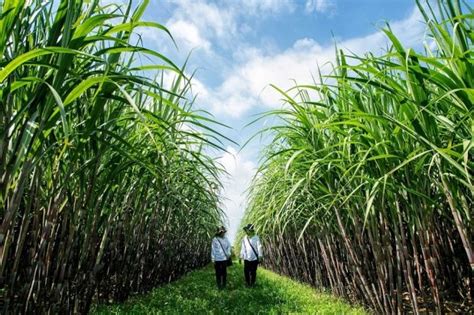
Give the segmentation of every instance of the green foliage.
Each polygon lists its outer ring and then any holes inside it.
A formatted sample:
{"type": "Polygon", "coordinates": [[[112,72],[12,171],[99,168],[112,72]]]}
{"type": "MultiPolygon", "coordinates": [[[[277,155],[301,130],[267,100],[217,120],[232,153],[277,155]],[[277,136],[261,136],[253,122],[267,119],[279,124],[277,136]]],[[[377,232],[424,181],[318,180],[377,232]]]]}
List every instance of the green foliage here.
{"type": "Polygon", "coordinates": [[[218,206],[219,167],[210,155],[211,151],[221,149],[220,135],[212,131],[213,118],[193,110],[189,78],[170,59],[158,52],[140,47],[140,39],[135,32],[137,27],[150,27],[168,38],[170,34],[163,25],[140,20],[148,1],[134,8],[131,2],[125,5],[105,4],[98,0],[25,1],[8,0],[0,2],[0,112],[0,244],[1,250],[0,281],[5,288],[2,313],[83,313],[88,311],[93,296],[106,300],[124,300],[130,293],[146,291],[158,283],[169,282],[189,270],[206,264],[209,260],[209,238],[221,220],[222,213],[218,206]],[[163,82],[164,73],[176,76],[174,82],[163,82]],[[139,60],[147,60],[149,64],[142,65],[139,60]]]}
{"type": "Polygon", "coordinates": [[[93,310],[91,314],[293,314],[297,313],[306,314],[367,314],[362,308],[351,307],[343,301],[328,294],[317,292],[307,285],[301,284],[259,267],[256,287],[247,289],[244,285],[242,265],[235,264],[228,269],[228,287],[221,291],[216,288],[213,265],[201,270],[193,272],[171,284],[155,289],[149,294],[132,298],[124,304],[107,306],[102,305],[93,310]]]}
{"type": "Polygon", "coordinates": [[[286,102],[284,109],[265,114],[277,116],[279,124],[269,130],[275,140],[263,151],[263,159],[250,191],[250,202],[244,220],[255,224],[265,243],[271,268],[321,287],[330,287],[335,294],[363,301],[378,313],[417,312],[424,308],[441,312],[450,310],[446,304],[453,301],[472,310],[473,302],[469,287],[474,267],[474,255],[472,246],[474,226],[472,221],[474,194],[473,178],[474,118],[474,39],[472,35],[474,18],[468,5],[455,1],[439,1],[437,14],[428,1],[418,4],[427,24],[432,51],[419,52],[405,48],[388,27],[384,31],[393,46],[383,57],[370,54],[361,57],[339,52],[333,73],[314,85],[296,86],[288,91],[279,90],[286,102]]]}

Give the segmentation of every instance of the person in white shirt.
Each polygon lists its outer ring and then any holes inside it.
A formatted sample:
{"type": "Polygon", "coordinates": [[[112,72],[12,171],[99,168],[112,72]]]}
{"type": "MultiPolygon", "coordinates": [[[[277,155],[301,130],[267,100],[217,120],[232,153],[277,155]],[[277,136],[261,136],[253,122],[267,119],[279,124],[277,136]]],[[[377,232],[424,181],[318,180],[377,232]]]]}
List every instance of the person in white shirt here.
{"type": "Polygon", "coordinates": [[[227,270],[228,262],[231,257],[231,247],[230,243],[225,236],[226,232],[225,226],[220,226],[217,231],[214,238],[212,239],[211,252],[211,259],[214,264],[215,268],[216,280],[218,289],[224,289],[226,285],[227,274],[227,270]]]}
{"type": "Polygon", "coordinates": [[[246,235],[242,240],[240,256],[239,263],[243,258],[244,262],[244,271],[245,279],[247,287],[251,287],[255,285],[256,280],[257,268],[258,264],[263,261],[263,256],[262,245],[259,238],[255,233],[253,224],[248,224],[243,228],[246,234],[246,235]]]}

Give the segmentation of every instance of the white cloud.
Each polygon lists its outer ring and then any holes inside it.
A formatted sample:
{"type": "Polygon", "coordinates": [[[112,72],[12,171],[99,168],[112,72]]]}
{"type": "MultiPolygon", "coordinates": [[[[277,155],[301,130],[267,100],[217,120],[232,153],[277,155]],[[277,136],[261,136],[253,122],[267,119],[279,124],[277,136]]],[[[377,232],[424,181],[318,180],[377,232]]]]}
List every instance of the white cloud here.
{"type": "MultiPolygon", "coordinates": [[[[213,44],[222,46],[226,42],[230,42],[239,32],[236,21],[236,17],[232,9],[228,7],[220,7],[213,3],[209,3],[205,0],[168,0],[173,9],[172,13],[168,19],[164,24],[168,29],[175,40],[181,55],[187,56],[191,50],[198,50],[201,54],[201,58],[205,57],[220,58],[213,51],[213,44]]],[[[151,44],[162,52],[168,55],[176,53],[176,48],[162,30],[150,28],[139,28],[135,31],[144,38],[146,42],[151,44]]],[[[113,1],[111,0],[100,0],[103,1],[113,1]]]]}
{"type": "Polygon", "coordinates": [[[201,81],[196,78],[193,78],[191,83],[193,95],[198,97],[199,98],[208,99],[209,97],[209,92],[206,87],[201,81]]]}
{"type": "Polygon", "coordinates": [[[236,34],[237,29],[235,12],[229,7],[224,8],[212,3],[209,3],[203,0],[173,0],[176,7],[172,16],[167,24],[172,23],[177,20],[187,21],[187,23],[192,24],[197,28],[202,36],[207,39],[216,38],[223,40],[236,34]]]}
{"type": "MultiPolygon", "coordinates": [[[[297,41],[289,48],[284,51],[272,54],[251,47],[246,54],[246,60],[234,66],[224,82],[217,88],[208,90],[208,97],[203,100],[216,114],[225,114],[236,118],[241,116],[255,106],[262,105],[268,107],[280,107],[282,103],[280,94],[268,85],[273,84],[284,90],[294,86],[296,81],[299,84],[313,84],[313,78],[318,72],[318,65],[324,75],[332,70],[332,65],[335,61],[335,49],[333,45],[322,46],[312,38],[304,38],[297,41]]],[[[366,36],[344,40],[338,43],[338,48],[361,56],[367,52],[380,53],[389,46],[388,39],[380,30],[366,36]]],[[[391,28],[401,41],[408,47],[416,46],[423,42],[423,38],[425,26],[421,23],[421,17],[419,11],[415,10],[408,18],[391,24],[391,28]]]]}
{"type": "Polygon", "coordinates": [[[178,47],[187,51],[194,49],[203,49],[209,51],[211,47],[211,43],[202,36],[199,29],[193,24],[183,20],[176,20],[166,24],[169,30],[178,44],[178,47]]]}
{"type": "MultiPolygon", "coordinates": [[[[295,82],[302,84],[313,83],[313,78],[318,72],[319,66],[323,74],[329,73],[335,60],[334,46],[331,44],[323,46],[311,38],[303,38],[297,41],[290,47],[283,51],[272,49],[263,50],[256,47],[246,46],[238,40],[233,44],[235,54],[231,63],[213,50],[213,45],[219,45],[235,36],[237,28],[235,6],[240,5],[249,12],[267,9],[274,6],[274,11],[290,5],[290,1],[283,0],[245,1],[237,1],[225,8],[209,3],[204,0],[189,1],[183,0],[173,0],[177,7],[167,24],[178,42],[178,46],[185,51],[194,48],[201,48],[200,53],[195,53],[203,66],[212,61],[210,68],[219,68],[224,79],[219,86],[209,87],[200,82],[195,84],[199,92],[198,104],[211,110],[215,114],[238,118],[257,106],[280,107],[282,103],[280,94],[270,87],[270,83],[284,89],[294,86],[295,82]]],[[[338,48],[360,55],[369,51],[380,52],[389,46],[387,38],[380,30],[366,36],[348,39],[338,42],[338,48]]],[[[404,20],[391,23],[392,28],[402,42],[408,47],[421,43],[424,28],[418,10],[413,10],[412,14],[404,20]]],[[[331,0],[308,0],[307,5],[319,11],[331,5],[331,0]]]]}
{"type": "Polygon", "coordinates": [[[267,14],[271,14],[278,13],[284,10],[288,11],[292,11],[295,9],[295,5],[294,1],[290,0],[241,0],[239,1],[233,1],[236,9],[239,9],[245,11],[241,13],[256,15],[267,14]]]}
{"type": "Polygon", "coordinates": [[[335,4],[334,0],[307,0],[305,6],[305,10],[307,13],[316,12],[323,13],[333,11],[335,8],[335,4]]]}
{"type": "Polygon", "coordinates": [[[320,59],[329,60],[334,54],[334,48],[325,50],[317,43],[310,39],[303,39],[294,43],[293,47],[279,54],[269,55],[257,50],[252,50],[247,53],[247,60],[233,69],[234,70],[218,88],[212,89],[205,89],[204,97],[198,99],[199,104],[210,107],[215,114],[224,114],[237,119],[254,107],[261,105],[268,107],[279,107],[281,103],[280,96],[269,84],[273,84],[284,89],[291,87],[295,80],[299,82],[312,83],[312,77],[311,72],[317,68],[316,56],[320,59]]]}
{"type": "Polygon", "coordinates": [[[246,190],[250,183],[251,179],[255,172],[257,166],[247,156],[238,151],[234,147],[229,146],[223,156],[219,158],[218,162],[222,164],[225,169],[229,174],[222,179],[223,183],[223,205],[227,215],[229,230],[228,236],[230,240],[234,239],[245,210],[245,204],[246,190]]]}
{"type": "MultiPolygon", "coordinates": [[[[208,0],[169,0],[173,7],[173,11],[170,18],[165,23],[175,38],[179,49],[187,53],[190,49],[201,48],[209,55],[215,56],[211,43],[226,49],[235,49],[236,43],[241,44],[242,38],[254,30],[243,21],[249,18],[253,19],[257,17],[259,19],[282,12],[292,12],[296,7],[294,0],[236,0],[220,2],[215,3],[208,0]]],[[[152,30],[141,34],[157,42],[159,47],[163,46],[167,48],[167,44],[163,44],[162,33],[157,30],[152,30]]]]}

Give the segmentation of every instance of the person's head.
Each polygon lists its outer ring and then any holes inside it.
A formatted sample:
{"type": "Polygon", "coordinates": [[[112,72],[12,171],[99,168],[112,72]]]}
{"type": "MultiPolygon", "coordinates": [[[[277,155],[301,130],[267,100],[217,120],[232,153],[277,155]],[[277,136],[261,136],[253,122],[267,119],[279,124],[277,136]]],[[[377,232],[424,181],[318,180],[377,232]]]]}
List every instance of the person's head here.
{"type": "Polygon", "coordinates": [[[252,224],[247,224],[243,229],[247,235],[252,236],[255,234],[254,225],[252,224]]]}
{"type": "Polygon", "coordinates": [[[219,226],[217,229],[215,236],[222,237],[224,236],[226,232],[226,228],[223,226],[219,226]]]}

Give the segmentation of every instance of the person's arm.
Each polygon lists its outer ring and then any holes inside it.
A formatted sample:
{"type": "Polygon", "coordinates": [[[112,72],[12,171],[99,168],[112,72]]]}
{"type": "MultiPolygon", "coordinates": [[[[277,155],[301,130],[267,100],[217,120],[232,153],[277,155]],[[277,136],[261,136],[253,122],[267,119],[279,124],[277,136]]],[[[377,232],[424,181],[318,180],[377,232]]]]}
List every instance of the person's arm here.
{"type": "Polygon", "coordinates": [[[257,248],[258,254],[260,259],[263,259],[264,255],[263,257],[263,251],[262,244],[259,237],[257,235],[257,248]]]}
{"type": "Polygon", "coordinates": [[[226,247],[226,256],[229,258],[231,258],[231,245],[228,239],[226,238],[225,237],[226,247]]]}
{"type": "Polygon", "coordinates": [[[245,259],[245,244],[244,239],[242,239],[241,244],[240,257],[241,259],[245,259]]]}
{"type": "Polygon", "coordinates": [[[215,240],[213,237],[211,245],[211,258],[212,262],[215,262],[215,249],[216,251],[215,247],[216,243],[215,245],[215,240]]]}

